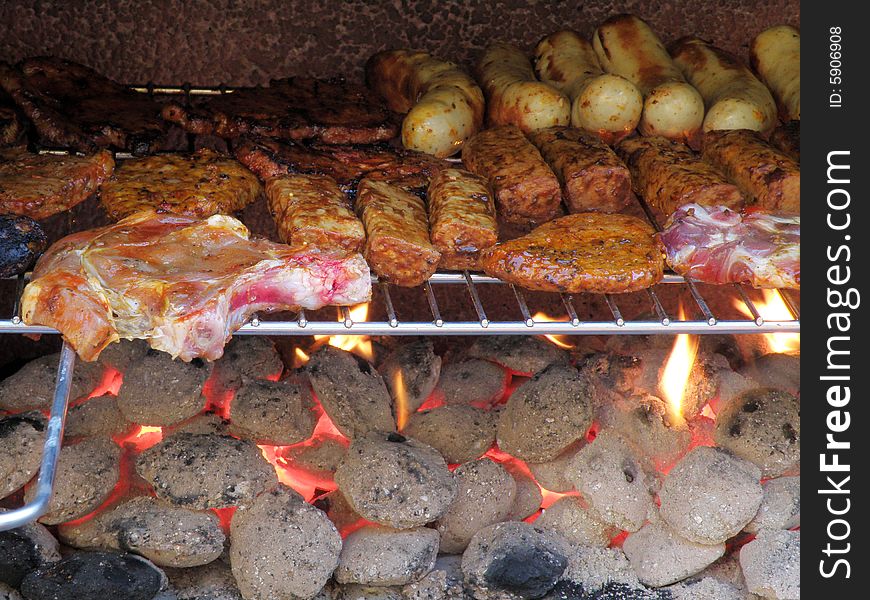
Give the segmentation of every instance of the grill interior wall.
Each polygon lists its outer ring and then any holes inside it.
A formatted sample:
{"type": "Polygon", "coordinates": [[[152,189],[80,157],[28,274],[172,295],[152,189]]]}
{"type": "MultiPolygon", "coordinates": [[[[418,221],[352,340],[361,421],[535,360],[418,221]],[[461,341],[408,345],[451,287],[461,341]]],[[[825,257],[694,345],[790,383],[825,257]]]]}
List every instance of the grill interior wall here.
{"type": "Polygon", "coordinates": [[[28,56],[53,55],[84,63],[119,81],[129,83],[143,82],[248,85],[265,83],[270,79],[302,72],[316,76],[360,76],[363,63],[374,52],[389,48],[407,47],[425,50],[468,65],[490,40],[498,38],[530,47],[543,35],[568,26],[589,37],[597,24],[616,12],[632,12],[647,20],[667,43],[685,34],[695,34],[745,58],[748,41],[767,27],[778,24],[799,25],[800,8],[798,0],[718,0],[698,3],[690,0],[603,0],[579,3],[536,0],[506,0],[498,2],[468,2],[464,0],[354,0],[339,2],[324,0],[217,0],[130,0],[66,2],[62,0],[13,0],[0,3],[0,60],[15,61],[28,56]]]}

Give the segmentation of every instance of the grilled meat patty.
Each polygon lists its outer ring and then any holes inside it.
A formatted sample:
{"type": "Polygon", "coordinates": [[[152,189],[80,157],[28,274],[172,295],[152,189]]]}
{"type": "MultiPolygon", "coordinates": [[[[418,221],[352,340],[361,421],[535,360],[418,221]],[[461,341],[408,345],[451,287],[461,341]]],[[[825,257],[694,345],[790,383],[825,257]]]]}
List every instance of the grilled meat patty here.
{"type": "Polygon", "coordinates": [[[0,153],[0,212],[23,215],[40,220],[73,207],[86,199],[111,175],[114,168],[114,161],[110,152],[104,150],[88,156],[66,156],[33,154],[19,149],[11,149],[0,153]]]}
{"type": "Polygon", "coordinates": [[[104,184],[101,193],[102,204],[112,219],[118,220],[141,210],[152,209],[159,213],[167,212],[203,218],[216,214],[228,214],[241,210],[260,195],[262,188],[256,176],[233,159],[208,149],[202,149],[191,155],[169,154],[125,160],[119,166],[111,180],[104,184]]]}
{"type": "Polygon", "coordinates": [[[28,217],[15,215],[0,215],[0,279],[23,273],[32,265],[36,258],[46,248],[47,238],[40,225],[28,217]]]}
{"type": "Polygon", "coordinates": [[[425,154],[408,150],[397,150],[385,145],[365,146],[340,146],[306,145],[263,138],[243,138],[234,147],[234,154],[239,161],[265,181],[274,177],[290,174],[317,174],[330,176],[347,192],[354,193],[357,183],[364,177],[391,183],[408,191],[421,192],[427,187],[431,175],[450,164],[425,154]]]}
{"type": "Polygon", "coordinates": [[[269,87],[242,88],[230,93],[214,96],[189,106],[174,102],[166,105],[162,112],[164,119],[180,125],[189,132],[199,134],[214,134],[227,139],[250,134],[273,138],[297,140],[315,139],[328,144],[363,144],[389,140],[397,136],[399,131],[398,120],[375,95],[363,86],[350,83],[340,78],[323,80],[306,77],[292,77],[272,81],[269,87]]]}
{"type": "Polygon", "coordinates": [[[523,237],[498,244],[482,252],[481,265],[487,274],[531,290],[563,292],[621,293],[642,290],[660,281],[663,275],[664,262],[661,250],[650,224],[636,217],[621,214],[577,213],[545,223],[523,237]]]}
{"type": "MultiPolygon", "coordinates": [[[[23,136],[25,128],[25,123],[20,113],[17,109],[11,97],[0,86],[0,147],[12,145],[20,141],[23,136]]],[[[0,62],[0,75],[4,69],[9,69],[8,65],[0,62]]]]}
{"type": "Polygon", "coordinates": [[[91,152],[98,148],[110,148],[129,151],[138,155],[149,154],[162,148],[166,131],[166,124],[160,117],[161,105],[145,94],[137,93],[81,64],[53,57],[40,57],[23,60],[15,69],[0,65],[0,84],[34,125],[41,145],[74,149],[85,152],[91,152]]]}

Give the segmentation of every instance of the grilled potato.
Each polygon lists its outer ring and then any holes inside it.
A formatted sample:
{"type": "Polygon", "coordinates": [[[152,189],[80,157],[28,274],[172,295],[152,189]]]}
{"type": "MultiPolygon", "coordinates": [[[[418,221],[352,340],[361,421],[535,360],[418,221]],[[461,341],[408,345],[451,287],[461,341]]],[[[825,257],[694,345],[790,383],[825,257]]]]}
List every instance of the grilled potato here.
{"type": "Polygon", "coordinates": [[[800,119],[800,33],[795,28],[783,25],[767,29],[757,36],[751,43],[750,56],[752,66],[776,98],[781,116],[784,121],[800,119]]]}

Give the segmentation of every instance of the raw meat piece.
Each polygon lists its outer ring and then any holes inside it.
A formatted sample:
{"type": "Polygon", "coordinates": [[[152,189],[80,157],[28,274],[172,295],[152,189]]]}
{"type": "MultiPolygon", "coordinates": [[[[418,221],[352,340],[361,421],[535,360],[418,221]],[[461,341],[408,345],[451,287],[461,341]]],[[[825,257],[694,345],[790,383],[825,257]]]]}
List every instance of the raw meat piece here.
{"type": "Polygon", "coordinates": [[[219,214],[203,220],[175,215],[141,212],[109,226],[69,235],[52,246],[36,265],[32,280],[24,290],[21,313],[25,322],[58,328],[85,361],[93,361],[108,344],[123,339],[146,338],[152,347],[188,361],[199,356],[211,360],[221,357],[225,343],[252,313],[277,310],[316,309],[328,304],[345,305],[369,301],[371,290],[370,272],[361,254],[338,256],[258,239],[250,240],[248,230],[237,219],[219,214]]]}
{"type": "Polygon", "coordinates": [[[189,107],[173,102],[165,106],[162,112],[164,119],[178,124],[191,133],[200,134],[213,134],[226,138],[236,138],[242,135],[251,134],[274,138],[295,140],[316,139],[328,144],[363,144],[390,140],[399,134],[398,120],[375,95],[363,86],[350,83],[341,78],[317,79],[306,77],[292,77],[270,81],[270,87],[241,88],[231,93],[215,96],[189,107]]]}
{"type": "Polygon", "coordinates": [[[800,289],[800,217],[796,215],[776,214],[760,211],[737,212],[724,207],[706,207],[689,203],[677,210],[667,222],[664,230],[658,235],[666,250],[668,264],[678,273],[693,280],[714,284],[745,283],[757,288],[777,288],[800,289]]]}
{"type": "Polygon", "coordinates": [[[28,58],[17,65],[17,69],[0,64],[0,87],[4,88],[34,125],[41,143],[45,145],[91,152],[98,148],[109,147],[142,155],[160,150],[164,143],[166,124],[160,117],[161,105],[146,94],[135,92],[81,64],[53,57],[28,58]]]}

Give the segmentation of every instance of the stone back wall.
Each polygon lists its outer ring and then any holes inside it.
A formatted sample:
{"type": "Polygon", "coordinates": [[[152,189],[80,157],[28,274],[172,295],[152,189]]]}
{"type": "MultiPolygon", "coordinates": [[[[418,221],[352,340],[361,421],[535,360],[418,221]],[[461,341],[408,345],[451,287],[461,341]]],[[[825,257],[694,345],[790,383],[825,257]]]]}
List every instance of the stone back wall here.
{"type": "Polygon", "coordinates": [[[631,12],[647,19],[667,42],[687,34],[700,35],[745,58],[749,41],[765,27],[783,23],[799,26],[799,0],[706,0],[702,2],[687,0],[603,0],[596,2],[441,0],[212,0],[7,0],[0,3],[0,60],[11,62],[33,55],[56,55],[86,64],[121,82],[169,84],[187,82],[200,85],[247,85],[265,83],[271,78],[296,74],[361,76],[362,65],[370,54],[390,47],[409,47],[427,50],[468,65],[489,40],[502,37],[531,49],[540,36],[568,26],[590,37],[596,25],[614,13],[631,12]]]}

